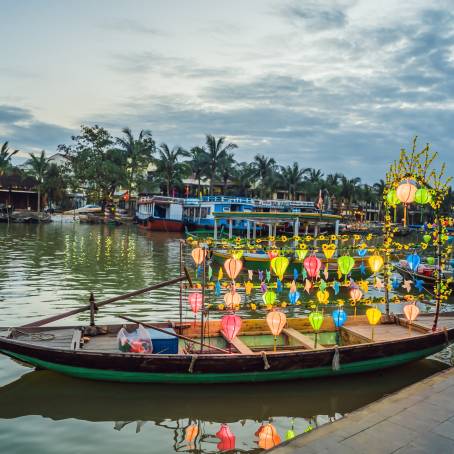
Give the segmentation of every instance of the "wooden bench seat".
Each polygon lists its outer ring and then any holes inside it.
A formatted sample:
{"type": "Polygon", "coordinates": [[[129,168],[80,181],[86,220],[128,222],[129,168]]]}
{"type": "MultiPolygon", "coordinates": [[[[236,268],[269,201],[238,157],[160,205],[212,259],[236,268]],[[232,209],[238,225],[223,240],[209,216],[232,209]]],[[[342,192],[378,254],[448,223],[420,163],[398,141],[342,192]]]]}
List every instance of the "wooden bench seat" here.
{"type": "MultiPolygon", "coordinates": [[[[239,353],[244,354],[253,354],[254,352],[242,341],[237,337],[236,337],[230,342],[235,349],[238,350],[239,353]]],[[[229,341],[221,330],[221,334],[226,341],[229,342],[229,341]]]]}
{"type": "Polygon", "coordinates": [[[308,349],[314,349],[321,350],[325,348],[318,343],[315,348],[315,340],[308,336],[307,336],[292,328],[283,328],[283,333],[287,335],[287,336],[295,341],[300,345],[308,349]]]}

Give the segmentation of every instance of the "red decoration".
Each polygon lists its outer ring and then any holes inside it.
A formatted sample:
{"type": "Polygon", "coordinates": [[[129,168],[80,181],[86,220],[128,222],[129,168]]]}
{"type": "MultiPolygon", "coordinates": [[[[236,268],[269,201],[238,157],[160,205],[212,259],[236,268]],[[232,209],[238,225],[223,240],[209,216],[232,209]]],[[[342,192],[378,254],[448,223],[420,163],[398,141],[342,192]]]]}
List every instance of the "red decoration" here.
{"type": "Polygon", "coordinates": [[[311,255],[304,260],[303,264],[305,269],[306,269],[308,276],[312,278],[316,278],[318,275],[322,265],[321,260],[316,257],[315,255],[311,255]]]}
{"type": "Polygon", "coordinates": [[[188,299],[192,311],[195,315],[202,307],[203,297],[201,293],[197,292],[198,293],[193,293],[189,294],[188,299]]]}
{"type": "Polygon", "coordinates": [[[217,444],[217,448],[219,452],[227,451],[235,449],[235,436],[227,424],[221,424],[220,430],[216,433],[216,437],[222,440],[217,444]]]}
{"type": "Polygon", "coordinates": [[[270,259],[271,260],[279,255],[279,252],[276,250],[271,250],[267,251],[267,254],[270,259]]]}
{"type": "Polygon", "coordinates": [[[129,192],[127,191],[126,191],[123,196],[123,200],[126,202],[128,202],[130,198],[129,192]]]}
{"type": "Polygon", "coordinates": [[[226,338],[230,343],[237,336],[241,328],[242,323],[242,319],[237,315],[226,315],[222,317],[221,322],[221,328],[226,338]]]}

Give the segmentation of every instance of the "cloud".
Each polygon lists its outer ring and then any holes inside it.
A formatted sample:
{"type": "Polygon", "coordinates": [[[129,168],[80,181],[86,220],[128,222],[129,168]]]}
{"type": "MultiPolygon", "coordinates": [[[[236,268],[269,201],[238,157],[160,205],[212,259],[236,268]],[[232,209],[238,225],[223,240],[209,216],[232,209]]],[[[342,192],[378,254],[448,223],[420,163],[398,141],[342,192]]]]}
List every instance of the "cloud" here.
{"type": "Polygon", "coordinates": [[[48,123],[37,120],[33,115],[30,110],[20,107],[8,105],[0,105],[0,125],[1,137],[0,142],[9,141],[11,147],[21,150],[18,156],[27,156],[26,152],[44,149],[52,153],[58,144],[67,142],[74,131],[56,124],[48,123]]]}
{"type": "Polygon", "coordinates": [[[148,26],[141,22],[133,19],[127,18],[120,18],[122,19],[114,20],[106,23],[101,27],[104,29],[110,31],[128,33],[134,33],[147,35],[151,35],[155,36],[164,34],[163,32],[153,27],[148,26]]]}

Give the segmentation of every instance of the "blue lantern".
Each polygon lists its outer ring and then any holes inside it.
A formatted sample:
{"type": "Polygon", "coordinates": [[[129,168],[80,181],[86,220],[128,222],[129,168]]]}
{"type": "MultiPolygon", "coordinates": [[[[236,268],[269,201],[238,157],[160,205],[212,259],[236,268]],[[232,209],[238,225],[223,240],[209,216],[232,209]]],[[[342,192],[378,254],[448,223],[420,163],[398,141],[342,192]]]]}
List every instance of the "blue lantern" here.
{"type": "Polygon", "coordinates": [[[296,303],[300,297],[300,293],[297,291],[293,292],[289,292],[288,296],[291,305],[295,305],[296,303]]]}
{"type": "Polygon", "coordinates": [[[335,324],[336,328],[339,328],[343,326],[347,319],[347,315],[345,311],[342,309],[337,309],[332,312],[332,316],[334,324],[335,324]]]}
{"type": "Polygon", "coordinates": [[[409,255],[408,255],[406,259],[409,267],[412,272],[416,271],[421,262],[420,256],[418,254],[414,253],[409,255]]]}

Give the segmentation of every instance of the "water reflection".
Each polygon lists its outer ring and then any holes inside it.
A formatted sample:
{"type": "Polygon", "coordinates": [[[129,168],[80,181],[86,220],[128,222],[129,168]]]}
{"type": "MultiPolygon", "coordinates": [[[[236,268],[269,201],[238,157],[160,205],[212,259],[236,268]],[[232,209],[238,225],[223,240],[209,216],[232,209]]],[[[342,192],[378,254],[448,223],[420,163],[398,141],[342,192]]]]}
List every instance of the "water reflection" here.
{"type": "MultiPolygon", "coordinates": [[[[245,452],[255,452],[259,438],[256,434],[262,424],[272,423],[281,439],[285,439],[286,433],[291,429],[297,434],[338,418],[368,403],[447,367],[441,363],[433,360],[424,360],[407,366],[380,372],[328,379],[307,380],[272,384],[204,386],[137,385],[93,382],[66,377],[47,371],[28,372],[18,379],[0,388],[0,418],[9,419],[37,415],[56,421],[75,419],[92,422],[110,422],[112,430],[142,432],[148,425],[165,432],[167,439],[172,441],[175,452],[187,450],[192,446],[198,452],[217,452],[222,424],[226,424],[235,437],[236,447],[245,452]],[[195,426],[198,430],[191,433],[188,429],[195,426]]],[[[229,445],[223,430],[224,444],[229,445]]]]}

